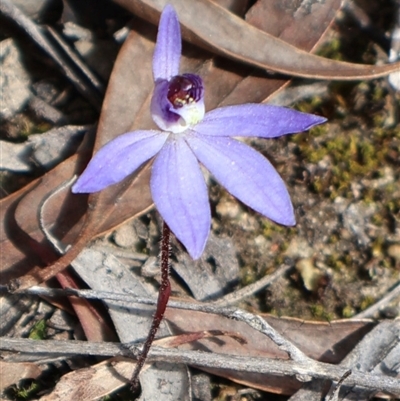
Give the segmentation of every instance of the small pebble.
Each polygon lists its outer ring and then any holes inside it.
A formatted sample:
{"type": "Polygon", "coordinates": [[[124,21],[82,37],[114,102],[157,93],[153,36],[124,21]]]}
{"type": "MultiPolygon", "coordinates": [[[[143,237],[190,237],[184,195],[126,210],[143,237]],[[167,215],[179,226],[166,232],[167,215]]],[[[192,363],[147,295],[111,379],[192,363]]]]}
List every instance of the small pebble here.
{"type": "Polygon", "coordinates": [[[289,245],[284,254],[287,257],[295,259],[298,258],[309,258],[314,255],[313,254],[314,250],[310,247],[305,239],[295,237],[291,241],[289,245]]]}
{"type": "Polygon", "coordinates": [[[21,62],[21,53],[14,40],[10,38],[0,42],[0,69],[1,73],[0,78],[0,118],[5,119],[10,119],[23,108],[31,96],[30,85],[31,84],[29,76],[24,66],[21,62]]]}
{"type": "Polygon", "coordinates": [[[396,260],[396,262],[400,262],[400,244],[394,244],[389,246],[387,252],[389,256],[396,260]]]}
{"type": "Polygon", "coordinates": [[[153,278],[160,274],[160,267],[158,262],[158,258],[154,256],[150,256],[143,265],[141,269],[141,275],[144,277],[153,278]]]}
{"type": "Polygon", "coordinates": [[[217,204],[216,209],[217,213],[222,217],[227,217],[231,219],[235,219],[239,214],[240,212],[240,208],[239,203],[228,200],[222,200],[217,204]]]}
{"type": "Polygon", "coordinates": [[[138,242],[139,242],[139,238],[134,227],[129,223],[123,225],[116,230],[114,234],[114,242],[119,246],[123,248],[127,248],[132,247],[138,242]]]}

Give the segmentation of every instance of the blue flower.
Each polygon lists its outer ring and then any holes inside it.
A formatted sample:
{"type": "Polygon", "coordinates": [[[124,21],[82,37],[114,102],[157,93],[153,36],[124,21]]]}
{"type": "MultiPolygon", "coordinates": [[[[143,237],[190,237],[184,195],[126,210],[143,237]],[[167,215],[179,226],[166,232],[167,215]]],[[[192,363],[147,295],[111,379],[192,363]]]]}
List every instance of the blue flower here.
{"type": "Polygon", "coordinates": [[[195,74],[178,75],[181,52],[181,36],[178,18],[172,6],[167,5],[161,16],[153,60],[153,71],[155,87],[151,103],[152,118],[161,130],[140,130],[126,133],[109,142],[97,152],[72,188],[73,193],[93,193],[119,182],[137,169],[144,163],[154,157],[150,186],[153,199],[160,214],[174,234],[183,244],[193,259],[199,258],[203,252],[210,230],[211,216],[206,184],[200,167],[200,163],[234,196],[251,208],[277,223],[290,226],[295,224],[293,207],[287,190],[283,181],[269,161],[263,156],[245,144],[231,137],[235,136],[273,138],[292,133],[304,131],[315,125],[323,123],[325,118],[300,112],[286,108],[261,104],[247,104],[219,108],[205,113],[203,80],[195,74]]]}

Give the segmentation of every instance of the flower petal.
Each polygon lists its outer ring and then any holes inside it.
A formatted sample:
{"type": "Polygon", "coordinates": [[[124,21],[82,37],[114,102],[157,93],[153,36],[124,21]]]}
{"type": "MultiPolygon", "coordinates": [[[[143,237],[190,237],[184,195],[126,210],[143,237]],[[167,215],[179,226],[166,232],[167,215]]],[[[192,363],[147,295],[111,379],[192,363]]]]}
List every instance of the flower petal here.
{"type": "Polygon", "coordinates": [[[221,137],[210,137],[193,134],[186,136],[186,140],[198,159],[230,193],[256,211],[276,222],[285,225],[295,225],[295,219],[292,204],[284,182],[269,161],[260,154],[248,146],[234,139],[221,137]]]}
{"type": "Polygon", "coordinates": [[[207,189],[198,161],[181,136],[171,136],[154,161],[150,185],[153,199],[160,214],[174,234],[183,244],[193,259],[199,258],[203,252],[209,233],[211,220],[207,189]]]}
{"type": "Polygon", "coordinates": [[[156,44],[153,59],[153,70],[154,80],[163,79],[169,80],[173,76],[177,75],[179,71],[179,65],[181,54],[181,35],[179,22],[175,10],[171,5],[167,5],[162,12],[159,24],[156,44]]]}
{"type": "Polygon", "coordinates": [[[249,136],[269,138],[278,137],[287,134],[299,132],[307,130],[313,126],[327,121],[324,117],[314,115],[300,112],[292,109],[277,106],[260,104],[245,104],[218,108],[206,113],[204,119],[193,129],[197,132],[203,135],[218,136],[231,136],[244,137],[249,136]]]}
{"type": "Polygon", "coordinates": [[[172,131],[169,127],[174,127],[174,125],[179,124],[179,120],[181,120],[181,118],[178,114],[174,112],[173,107],[167,96],[169,87],[169,82],[166,80],[161,80],[161,79],[156,82],[153,93],[150,106],[152,118],[153,120],[161,130],[168,131],[172,131]]]}
{"type": "Polygon", "coordinates": [[[109,142],[95,154],[82,174],[72,188],[72,193],[91,193],[99,191],[107,187],[120,181],[133,172],[145,162],[159,152],[168,137],[168,133],[152,130],[134,131],[121,135],[109,142]]]}

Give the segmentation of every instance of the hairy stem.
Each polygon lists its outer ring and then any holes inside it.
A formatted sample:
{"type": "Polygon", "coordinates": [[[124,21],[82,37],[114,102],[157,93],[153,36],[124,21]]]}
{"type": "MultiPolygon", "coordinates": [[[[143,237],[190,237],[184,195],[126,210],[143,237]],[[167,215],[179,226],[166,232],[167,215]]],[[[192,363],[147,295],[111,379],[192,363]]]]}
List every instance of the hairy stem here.
{"type": "Polygon", "coordinates": [[[141,370],[146,360],[147,356],[164,315],[171,291],[171,287],[169,279],[169,264],[170,242],[170,229],[164,221],[163,226],[161,245],[161,282],[158,296],[156,312],[153,318],[152,324],[148,335],[138,359],[131,381],[131,387],[134,392],[137,389],[139,382],[138,378],[141,370]]]}

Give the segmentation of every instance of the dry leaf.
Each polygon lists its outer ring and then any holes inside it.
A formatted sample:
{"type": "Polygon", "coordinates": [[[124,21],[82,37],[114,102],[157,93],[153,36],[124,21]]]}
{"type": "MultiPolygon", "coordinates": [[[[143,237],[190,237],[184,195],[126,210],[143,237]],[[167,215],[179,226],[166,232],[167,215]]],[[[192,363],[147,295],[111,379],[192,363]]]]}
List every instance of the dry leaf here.
{"type": "Polygon", "coordinates": [[[23,379],[36,379],[42,372],[38,366],[33,363],[27,363],[29,362],[21,363],[13,363],[5,362],[0,360],[0,392],[4,391],[8,387],[13,384],[17,383],[23,379]]]}
{"type": "Polygon", "coordinates": [[[385,65],[363,65],[336,61],[312,55],[293,46],[248,24],[243,20],[212,1],[203,0],[113,0],[135,14],[155,24],[158,22],[160,13],[165,5],[169,3],[173,5],[177,12],[183,31],[184,38],[192,42],[203,46],[229,58],[264,69],[294,76],[317,79],[352,80],[357,79],[370,79],[387,75],[392,72],[400,69],[400,63],[385,65]]]}
{"type": "MultiPolygon", "coordinates": [[[[203,330],[219,330],[227,332],[235,332],[247,342],[241,346],[235,340],[229,337],[214,339],[203,339],[187,345],[182,348],[201,350],[223,354],[288,359],[288,355],[282,351],[271,340],[261,333],[253,329],[245,323],[212,314],[167,308],[165,316],[175,334],[203,330]]],[[[363,336],[373,328],[374,323],[367,320],[354,321],[312,322],[290,318],[278,318],[268,315],[263,315],[269,324],[311,358],[324,362],[337,364],[348,354],[363,336]]],[[[242,372],[213,369],[207,369],[210,373],[227,378],[236,382],[265,391],[277,393],[292,394],[301,386],[295,378],[287,378],[242,372]]]]}
{"type": "Polygon", "coordinates": [[[54,390],[40,399],[42,401],[93,401],[105,396],[126,384],[131,374],[134,367],[134,361],[130,360],[121,360],[121,358],[114,358],[90,367],[73,371],[63,376],[58,382],[54,390]]]}

